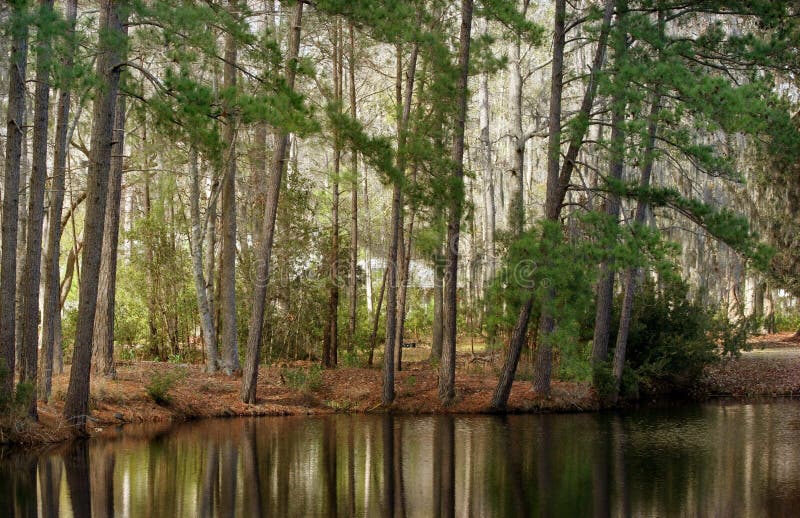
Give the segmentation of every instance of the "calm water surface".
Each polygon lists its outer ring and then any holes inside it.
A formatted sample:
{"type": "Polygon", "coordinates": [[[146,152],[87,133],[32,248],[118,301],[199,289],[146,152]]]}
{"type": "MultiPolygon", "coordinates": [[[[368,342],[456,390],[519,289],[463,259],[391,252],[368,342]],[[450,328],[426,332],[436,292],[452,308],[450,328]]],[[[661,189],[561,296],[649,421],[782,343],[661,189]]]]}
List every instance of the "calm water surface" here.
{"type": "Polygon", "coordinates": [[[217,420],[186,424],[167,429],[126,427],[115,438],[76,443],[41,455],[6,450],[0,458],[0,517],[29,516],[192,516],[542,516],[800,516],[800,402],[780,401],[749,404],[722,404],[642,410],[622,414],[534,415],[499,417],[444,417],[338,416],[217,420]]]}

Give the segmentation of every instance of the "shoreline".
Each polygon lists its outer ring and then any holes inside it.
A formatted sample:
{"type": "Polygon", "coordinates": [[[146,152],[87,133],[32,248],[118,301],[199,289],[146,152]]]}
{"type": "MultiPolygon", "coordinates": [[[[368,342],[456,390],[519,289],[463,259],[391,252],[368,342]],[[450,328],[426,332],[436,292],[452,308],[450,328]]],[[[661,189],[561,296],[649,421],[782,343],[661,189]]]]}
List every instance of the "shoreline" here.
{"type": "MultiPolygon", "coordinates": [[[[518,380],[514,382],[506,411],[498,412],[488,407],[497,379],[492,365],[482,363],[476,367],[470,361],[460,362],[456,380],[458,396],[453,406],[441,407],[437,394],[438,372],[426,361],[408,362],[396,376],[396,400],[389,408],[381,404],[382,377],[380,368],[346,367],[324,370],[307,360],[262,366],[258,381],[258,402],[252,406],[239,401],[240,378],[202,372],[202,366],[152,362],[119,362],[116,379],[93,378],[91,383],[90,416],[86,429],[90,437],[101,436],[109,429],[132,423],[176,423],[206,418],[276,416],[297,416],[340,413],[447,414],[474,414],[567,413],[592,412],[611,408],[602,404],[588,383],[553,381],[551,396],[542,397],[530,390],[530,381],[518,380]],[[165,396],[170,401],[158,405],[147,389],[167,379],[165,396]]],[[[667,396],[664,400],[677,402],[725,399],[744,401],[755,399],[794,398],[800,396],[800,345],[783,341],[789,334],[754,338],[752,351],[745,352],[738,358],[724,360],[710,367],[697,386],[699,397],[677,398],[667,396]]],[[[28,448],[68,441],[77,436],[61,416],[68,374],[54,376],[52,397],[49,403],[39,402],[39,423],[19,420],[0,434],[0,444],[28,448]]],[[[635,401],[622,406],[641,404],[635,401]]]]}

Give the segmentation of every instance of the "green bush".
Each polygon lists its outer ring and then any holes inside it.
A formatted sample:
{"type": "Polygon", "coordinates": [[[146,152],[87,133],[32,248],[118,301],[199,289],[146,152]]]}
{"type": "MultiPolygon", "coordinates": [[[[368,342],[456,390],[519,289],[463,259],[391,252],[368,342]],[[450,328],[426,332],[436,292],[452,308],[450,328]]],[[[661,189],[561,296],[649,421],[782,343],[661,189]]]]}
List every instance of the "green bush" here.
{"type": "Polygon", "coordinates": [[[339,364],[344,367],[361,367],[365,363],[357,349],[351,351],[345,350],[339,352],[338,359],[339,364]]]}
{"type": "Polygon", "coordinates": [[[182,370],[174,371],[152,372],[148,381],[145,387],[147,393],[157,405],[168,405],[171,401],[170,391],[175,385],[175,384],[186,376],[186,372],[182,370]]]}
{"type": "MultiPolygon", "coordinates": [[[[730,322],[726,316],[689,297],[689,287],[684,281],[673,280],[658,288],[651,282],[646,282],[638,292],[636,296],[626,354],[626,366],[633,370],[629,375],[628,386],[623,392],[635,393],[639,386],[649,391],[680,391],[690,388],[703,372],[705,367],[721,358],[724,354],[735,355],[746,346],[746,340],[754,322],[745,318],[737,322],[730,322]]],[[[611,343],[616,343],[616,336],[611,336],[611,343]]],[[[614,331],[619,326],[615,322],[614,331]]],[[[617,322],[619,312],[615,315],[617,322]]]]}
{"type": "Polygon", "coordinates": [[[288,387],[307,393],[313,392],[322,388],[322,365],[316,364],[306,368],[284,368],[281,374],[283,379],[288,387]]]}
{"type": "Polygon", "coordinates": [[[800,312],[795,311],[779,312],[775,316],[775,327],[778,332],[796,332],[800,327],[800,312]]]}

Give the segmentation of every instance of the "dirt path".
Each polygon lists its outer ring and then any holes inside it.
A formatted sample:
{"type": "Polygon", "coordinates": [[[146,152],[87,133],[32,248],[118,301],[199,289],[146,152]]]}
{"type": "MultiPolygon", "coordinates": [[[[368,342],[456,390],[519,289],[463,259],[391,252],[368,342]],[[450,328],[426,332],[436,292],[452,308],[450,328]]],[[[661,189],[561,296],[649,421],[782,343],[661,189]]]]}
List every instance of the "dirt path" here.
{"type": "Polygon", "coordinates": [[[751,342],[754,348],[750,351],[743,352],[739,359],[730,359],[710,368],[702,383],[703,387],[712,395],[745,396],[800,396],[800,343],[789,340],[793,333],[782,333],[754,338],[751,342]]]}

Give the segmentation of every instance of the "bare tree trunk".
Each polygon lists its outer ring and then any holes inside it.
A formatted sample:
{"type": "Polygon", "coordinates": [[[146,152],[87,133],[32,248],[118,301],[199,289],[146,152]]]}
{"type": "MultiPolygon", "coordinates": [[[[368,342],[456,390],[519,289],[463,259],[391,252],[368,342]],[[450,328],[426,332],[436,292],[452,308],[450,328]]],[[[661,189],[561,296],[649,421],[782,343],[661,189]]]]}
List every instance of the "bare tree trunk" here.
{"type": "Polygon", "coordinates": [[[10,19],[12,40],[9,67],[9,86],[6,141],[4,191],[2,213],[2,255],[0,259],[0,349],[7,373],[6,378],[3,382],[2,393],[9,399],[13,389],[16,355],[16,292],[18,223],[20,175],[22,148],[22,143],[25,138],[25,87],[27,60],[28,30],[23,18],[26,16],[24,3],[15,3],[10,19]]]}
{"type": "MultiPolygon", "coordinates": [[[[615,380],[614,398],[619,392],[624,365],[637,281],[640,274],[639,269],[629,268],[625,272],[624,277],[623,300],[620,314],[620,318],[612,368],[615,380]]],[[[661,100],[660,93],[656,93],[652,102],[648,125],[648,139],[644,154],[645,162],[642,168],[640,184],[646,190],[650,184],[654,160],[654,156],[658,126],[658,116],[661,100]]],[[[638,201],[634,218],[634,226],[644,225],[647,211],[647,203],[643,201],[638,201]]],[[[659,12],[659,20],[663,30],[664,12],[659,12]]]]}
{"type": "Polygon", "coordinates": [[[219,369],[218,326],[215,317],[217,309],[215,302],[215,288],[214,283],[215,277],[217,222],[217,203],[220,185],[218,179],[213,180],[211,187],[208,204],[208,210],[206,220],[206,230],[205,271],[205,290],[207,294],[209,312],[212,317],[214,335],[213,339],[217,353],[217,363],[216,368],[219,369]]]}
{"type": "MultiPolygon", "coordinates": [[[[61,342],[56,340],[56,326],[60,326],[61,307],[60,300],[59,278],[60,246],[63,225],[61,219],[64,198],[65,182],[71,90],[71,84],[65,84],[60,91],[58,101],[50,205],[48,215],[48,237],[44,260],[45,265],[44,296],[42,330],[42,349],[41,366],[39,370],[39,381],[38,396],[41,400],[48,401],[51,393],[54,356],[60,352],[61,342]],[[57,345],[60,351],[54,350],[57,345]]],[[[77,11],[77,0],[68,0],[65,4],[65,17],[68,29],[67,39],[73,34],[77,11]]],[[[74,48],[69,46],[62,60],[61,66],[66,77],[70,76],[73,65],[74,48]]]]}
{"type": "MultiPolygon", "coordinates": [[[[524,134],[522,119],[522,95],[523,83],[521,69],[521,37],[515,37],[511,47],[511,57],[509,95],[510,119],[511,127],[509,132],[512,140],[512,146],[510,146],[510,156],[512,183],[512,189],[510,195],[509,209],[507,215],[507,228],[514,235],[518,235],[523,231],[525,219],[524,190],[524,165],[525,151],[527,139],[524,134]]],[[[522,16],[526,14],[529,4],[529,0],[523,0],[522,16]]]]}
{"type": "MultiPolygon", "coordinates": [[[[30,190],[31,165],[29,152],[30,142],[29,132],[26,131],[26,136],[22,141],[19,200],[18,205],[18,230],[16,251],[17,257],[16,267],[15,316],[15,374],[19,380],[23,379],[24,357],[24,351],[22,338],[23,334],[22,318],[24,289],[22,284],[23,280],[23,273],[25,269],[28,220],[28,194],[30,190]]],[[[26,103],[26,113],[24,123],[26,129],[33,117],[30,103],[26,103]]]]}
{"type": "Polygon", "coordinates": [[[443,404],[447,405],[452,403],[455,397],[455,375],[457,330],[456,326],[457,316],[457,281],[461,216],[464,196],[463,187],[464,159],[464,138],[468,97],[467,84],[468,79],[473,6],[473,0],[461,0],[461,21],[458,64],[459,76],[456,92],[456,124],[454,129],[452,157],[454,168],[452,176],[454,188],[451,194],[447,239],[444,297],[444,335],[439,384],[439,397],[443,404]]]}
{"type": "MultiPolygon", "coordinates": [[[[610,334],[613,303],[615,272],[609,261],[604,261],[600,268],[601,272],[596,291],[596,311],[592,352],[592,363],[595,367],[606,361],[608,354],[608,345],[610,334]]],[[[611,164],[609,177],[616,180],[621,180],[624,166],[624,154],[625,136],[623,126],[625,115],[625,103],[619,99],[619,95],[615,95],[612,99],[611,164]]],[[[605,212],[609,219],[618,224],[620,208],[620,200],[618,195],[611,193],[606,201],[605,212]]]]}
{"type": "MultiPolygon", "coordinates": [[[[414,213],[412,211],[407,231],[407,240],[402,245],[402,252],[399,264],[401,269],[399,277],[400,282],[397,305],[397,322],[395,338],[395,342],[396,356],[395,360],[397,372],[402,370],[402,350],[404,339],[404,331],[407,303],[407,297],[409,282],[413,230],[414,226],[414,213]]],[[[415,171],[413,176],[417,176],[415,171]]]]}
{"type": "Polygon", "coordinates": [[[394,385],[395,372],[394,353],[396,327],[397,285],[397,266],[400,235],[400,213],[402,209],[402,188],[399,181],[396,181],[393,188],[392,203],[392,213],[389,227],[391,234],[389,252],[386,263],[386,288],[387,292],[386,317],[386,330],[384,356],[382,401],[384,405],[392,404],[395,396],[394,385]]]}
{"type": "MultiPolygon", "coordinates": [[[[332,213],[331,246],[329,261],[330,278],[328,310],[328,319],[323,338],[323,355],[322,362],[325,367],[333,367],[337,364],[338,348],[338,318],[339,296],[338,262],[339,256],[339,207],[340,203],[339,180],[341,165],[341,146],[339,132],[334,129],[333,142],[334,147],[332,189],[332,213]]],[[[343,97],[343,73],[343,49],[340,20],[336,19],[334,23],[332,43],[333,43],[333,78],[334,100],[340,107],[343,97]]]]}
{"type": "MultiPolygon", "coordinates": [[[[229,376],[240,369],[237,338],[236,293],[236,276],[235,272],[236,252],[236,155],[236,117],[234,113],[235,107],[229,106],[225,109],[228,115],[223,132],[223,140],[226,146],[227,158],[222,184],[222,212],[221,219],[222,231],[220,285],[222,364],[223,371],[229,376]]],[[[235,36],[229,33],[225,37],[225,62],[223,68],[223,82],[226,89],[236,89],[236,74],[237,50],[235,36]]],[[[229,0],[228,4],[232,12],[237,10],[237,0],[229,0]]]]}
{"type": "MultiPolygon", "coordinates": [[[[566,155],[559,172],[557,162],[560,151],[560,143],[552,140],[555,127],[561,123],[553,118],[553,108],[551,104],[551,117],[549,121],[551,138],[548,149],[548,177],[545,212],[546,220],[557,222],[579,151],[582,146],[586,130],[573,134],[570,139],[566,155]]],[[[538,345],[535,356],[533,389],[540,394],[549,396],[552,366],[552,346],[550,340],[555,327],[555,317],[547,307],[555,297],[555,292],[551,290],[547,299],[543,302],[539,325],[538,345]]],[[[600,34],[589,80],[578,116],[588,118],[595,100],[597,88],[597,77],[604,63],[608,37],[615,4],[614,0],[607,0],[600,34]]],[[[563,78],[563,45],[561,47],[559,68],[562,68],[561,78],[563,78]]],[[[562,87],[562,79],[558,80],[559,112],[562,87]]],[[[562,21],[565,14],[565,7],[562,11],[562,21]]],[[[553,65],[555,68],[555,52],[553,65]]]]}
{"type": "MultiPolygon", "coordinates": [[[[395,368],[395,350],[397,329],[398,277],[398,266],[401,259],[403,204],[403,191],[402,180],[395,180],[392,201],[392,211],[390,224],[391,234],[389,253],[386,266],[387,274],[386,334],[385,339],[383,392],[382,401],[385,405],[391,404],[395,396],[394,388],[395,368]]],[[[406,73],[406,84],[404,96],[402,86],[402,75],[401,46],[397,45],[396,91],[396,102],[400,112],[397,131],[398,137],[398,151],[405,148],[416,74],[419,43],[414,43],[406,73]]],[[[404,151],[399,151],[397,161],[398,171],[405,175],[406,164],[404,151]]]]}
{"type": "Polygon", "coordinates": [[[92,155],[87,178],[87,202],[84,235],[84,240],[79,297],[78,320],[70,378],[64,409],[64,418],[82,432],[88,413],[89,386],[93,335],[103,237],[103,231],[113,140],[113,123],[120,75],[123,58],[115,44],[122,42],[126,37],[119,11],[119,4],[113,0],[101,0],[100,28],[116,37],[102,40],[101,53],[97,61],[97,72],[102,81],[103,88],[95,100],[92,134],[92,155]]]}
{"type": "Polygon", "coordinates": [[[124,141],[126,118],[126,97],[118,96],[116,109],[109,183],[105,215],[103,245],[94,330],[94,341],[93,364],[96,372],[109,379],[115,379],[116,375],[114,359],[114,322],[116,295],[116,279],[122,179],[123,173],[124,141]]]}
{"type": "MultiPolygon", "coordinates": [[[[254,280],[256,284],[253,290],[253,301],[248,333],[247,349],[241,391],[241,399],[247,403],[255,403],[259,360],[263,332],[264,312],[266,304],[266,294],[270,273],[270,263],[281,182],[285,166],[288,134],[282,130],[276,137],[276,147],[273,155],[272,172],[267,185],[264,222],[260,244],[256,252],[257,276],[254,280]]],[[[299,51],[303,4],[303,0],[298,0],[294,9],[290,29],[290,37],[285,74],[288,87],[294,88],[299,51]]]]}
{"type": "MultiPolygon", "coordinates": [[[[358,162],[358,149],[354,145],[351,151],[351,174],[353,175],[351,197],[351,219],[349,289],[349,305],[348,350],[352,352],[355,347],[355,341],[357,317],[357,288],[358,284],[357,275],[358,247],[358,193],[359,185],[358,162]]],[[[349,23],[349,37],[350,41],[348,65],[349,79],[350,116],[353,120],[357,120],[357,105],[355,81],[355,41],[353,24],[349,23]]]]}
{"type": "MultiPolygon", "coordinates": [[[[26,257],[22,277],[22,300],[21,315],[23,360],[21,381],[35,384],[37,380],[38,358],[39,295],[40,285],[45,186],[47,177],[47,147],[50,83],[49,85],[51,45],[50,35],[40,34],[37,48],[36,83],[34,98],[33,144],[33,157],[29,198],[27,238],[25,250],[26,257]]],[[[52,13],[54,0],[39,0],[39,7],[42,13],[52,13]]],[[[28,411],[30,417],[38,419],[36,397],[31,399],[28,411]]]]}
{"type": "MultiPolygon", "coordinates": [[[[554,20],[554,37],[549,122],[548,163],[548,174],[545,213],[546,220],[557,222],[560,215],[561,208],[578,152],[583,142],[585,132],[572,135],[564,162],[559,169],[560,148],[561,100],[563,85],[563,60],[565,37],[566,0],[556,0],[554,20]]],[[[505,407],[526,335],[533,304],[532,298],[522,306],[510,340],[505,364],[491,404],[496,408],[505,407]]],[[[552,353],[549,337],[555,326],[555,319],[548,311],[543,309],[540,316],[538,345],[535,356],[535,375],[533,389],[542,394],[549,394],[552,363],[552,353]]],[[[582,102],[579,116],[588,118],[594,103],[597,87],[597,77],[603,65],[614,4],[614,0],[606,0],[604,16],[588,84],[582,102]]],[[[551,292],[549,297],[553,298],[555,294],[551,292]]]]}
{"type": "Polygon", "coordinates": [[[190,245],[195,289],[198,305],[198,310],[202,334],[205,346],[206,358],[206,370],[210,373],[216,372],[218,368],[218,355],[215,329],[209,299],[209,291],[203,269],[203,235],[201,227],[199,203],[200,194],[199,181],[198,159],[196,150],[193,146],[190,150],[189,160],[192,178],[190,200],[191,235],[190,245]]]}
{"type": "Polygon", "coordinates": [[[444,332],[443,325],[443,292],[444,276],[443,253],[440,249],[434,256],[433,305],[433,323],[431,353],[431,360],[440,361],[442,353],[443,337],[444,332]]]}
{"type": "Polygon", "coordinates": [[[381,289],[380,287],[378,302],[375,310],[372,331],[370,337],[370,344],[368,360],[368,366],[373,366],[374,352],[376,343],[382,304],[386,290],[386,285],[389,272],[389,268],[385,268],[382,280],[381,289]]]}
{"type": "Polygon", "coordinates": [[[492,144],[490,134],[490,105],[489,98],[490,94],[488,85],[489,73],[482,73],[480,81],[480,131],[481,155],[481,164],[483,171],[483,203],[484,214],[483,247],[485,256],[483,264],[483,278],[484,282],[494,278],[496,270],[496,251],[495,247],[496,217],[494,178],[494,172],[492,164],[492,144]]]}
{"type": "MultiPolygon", "coordinates": [[[[394,333],[392,337],[394,344],[392,348],[394,357],[393,361],[395,372],[401,371],[402,351],[402,338],[401,333],[403,315],[400,307],[404,305],[403,296],[403,286],[405,282],[404,274],[405,254],[405,231],[404,222],[405,210],[404,203],[400,203],[402,207],[399,213],[398,232],[397,255],[395,270],[397,287],[395,293],[396,300],[395,301],[396,305],[394,309],[395,315],[395,322],[394,333]]],[[[391,309],[387,307],[387,311],[391,309]]]]}

